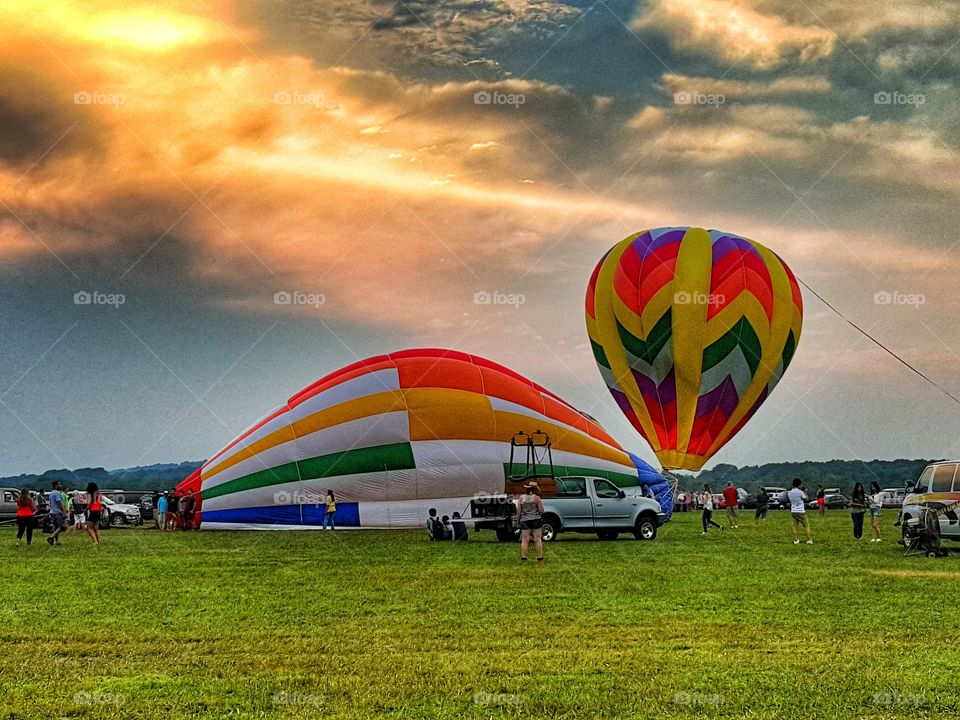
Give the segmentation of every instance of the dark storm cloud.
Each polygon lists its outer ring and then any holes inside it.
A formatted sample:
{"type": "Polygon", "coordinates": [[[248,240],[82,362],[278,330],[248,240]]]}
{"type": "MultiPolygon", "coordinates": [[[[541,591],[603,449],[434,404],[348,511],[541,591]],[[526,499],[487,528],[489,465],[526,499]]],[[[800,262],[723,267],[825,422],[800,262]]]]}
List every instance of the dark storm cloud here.
{"type": "Polygon", "coordinates": [[[74,91],[49,77],[39,75],[20,67],[0,65],[0,162],[25,169],[35,163],[42,165],[63,156],[78,153],[94,154],[101,148],[102,130],[83,105],[75,102],[74,91]]]}

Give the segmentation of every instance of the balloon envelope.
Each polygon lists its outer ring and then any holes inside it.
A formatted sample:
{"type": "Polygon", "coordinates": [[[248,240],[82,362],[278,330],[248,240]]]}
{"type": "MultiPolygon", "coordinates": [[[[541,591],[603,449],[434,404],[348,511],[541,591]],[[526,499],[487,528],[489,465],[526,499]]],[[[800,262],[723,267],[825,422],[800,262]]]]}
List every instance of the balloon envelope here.
{"type": "Polygon", "coordinates": [[[802,327],[802,298],[796,279],[785,263],[774,253],[755,241],[715,230],[680,226],[641,231],[616,244],[600,261],[591,276],[586,299],[586,323],[594,355],[607,386],[624,414],[650,444],[664,468],[697,470],[747,422],[773,390],[793,357],[802,327]]]}
{"type": "Polygon", "coordinates": [[[479,357],[449,350],[410,350],[368,358],[330,374],[294,395],[231,442],[201,467],[204,528],[276,528],[317,527],[322,521],[326,489],[335,491],[338,527],[418,527],[426,522],[428,508],[436,507],[441,515],[458,511],[468,518],[471,498],[480,493],[502,493],[510,467],[510,441],[515,433],[541,430],[551,437],[556,475],[588,475],[606,477],[621,487],[649,484],[669,515],[673,500],[664,478],[646,463],[624,451],[596,422],[549,391],[505,367],[479,357]]]}

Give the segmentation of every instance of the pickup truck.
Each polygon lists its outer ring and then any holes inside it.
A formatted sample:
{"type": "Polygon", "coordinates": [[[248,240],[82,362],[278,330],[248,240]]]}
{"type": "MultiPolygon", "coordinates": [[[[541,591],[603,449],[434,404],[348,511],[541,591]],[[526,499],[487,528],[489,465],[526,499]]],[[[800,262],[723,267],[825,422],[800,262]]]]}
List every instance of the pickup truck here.
{"type": "MultiPolygon", "coordinates": [[[[651,540],[656,537],[659,526],[665,522],[666,517],[656,500],[642,496],[640,487],[621,489],[605,478],[582,476],[568,476],[555,478],[555,492],[543,495],[541,499],[544,507],[542,539],[547,542],[553,541],[560,532],[596,533],[601,540],[615,540],[621,532],[630,532],[638,539],[651,540]]],[[[501,542],[516,539],[518,531],[515,520],[516,506],[512,495],[504,494],[478,496],[471,501],[471,514],[476,530],[493,529],[501,542]]]]}

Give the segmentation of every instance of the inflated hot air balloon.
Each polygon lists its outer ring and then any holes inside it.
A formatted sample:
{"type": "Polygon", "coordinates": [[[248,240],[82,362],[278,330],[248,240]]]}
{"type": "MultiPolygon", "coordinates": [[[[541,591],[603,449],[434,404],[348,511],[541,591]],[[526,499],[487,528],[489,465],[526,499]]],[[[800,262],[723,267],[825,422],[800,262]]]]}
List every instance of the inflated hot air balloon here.
{"type": "Polygon", "coordinates": [[[673,502],[665,479],[646,463],[624,451],[594,420],[545,389],[505,367],[479,357],[449,350],[409,350],[365,359],[326,376],[295,395],[261,419],[206,462],[201,469],[202,528],[272,529],[320,527],[324,511],[322,501],[327,488],[334,491],[337,503],[335,522],[338,527],[416,527],[424,525],[429,507],[437,507],[443,515],[458,511],[468,517],[471,498],[480,493],[501,493],[510,474],[510,441],[517,432],[543,431],[551,438],[556,474],[604,476],[622,487],[648,484],[669,516],[673,502]]]}
{"type": "Polygon", "coordinates": [[[600,260],[591,277],[586,299],[586,324],[595,358],[611,394],[632,424],[650,444],[664,468],[697,470],[741,429],[770,394],[792,360],[802,329],[802,297],[793,273],[777,255],[757,242],[713,229],[670,227],[641,231],[619,242],[600,260]]]}

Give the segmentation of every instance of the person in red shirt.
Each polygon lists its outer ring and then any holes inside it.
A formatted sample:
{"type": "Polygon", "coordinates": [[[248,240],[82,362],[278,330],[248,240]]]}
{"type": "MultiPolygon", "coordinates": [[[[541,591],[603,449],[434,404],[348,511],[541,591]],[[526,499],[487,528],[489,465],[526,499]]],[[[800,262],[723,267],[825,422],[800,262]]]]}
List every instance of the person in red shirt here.
{"type": "Polygon", "coordinates": [[[22,489],[17,501],[16,519],[18,528],[16,541],[18,546],[20,546],[23,535],[26,534],[27,546],[31,545],[36,511],[36,503],[31,496],[27,489],[22,489]]]}
{"type": "Polygon", "coordinates": [[[738,529],[738,505],[739,499],[737,490],[731,481],[727,485],[723,492],[724,504],[727,510],[728,521],[731,529],[738,529]]]}

